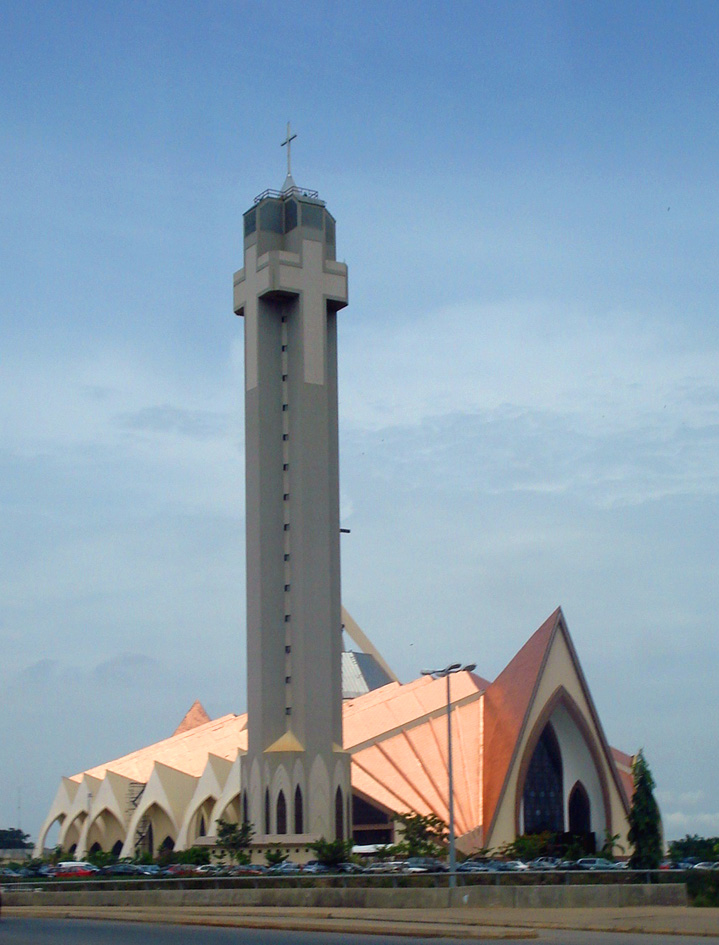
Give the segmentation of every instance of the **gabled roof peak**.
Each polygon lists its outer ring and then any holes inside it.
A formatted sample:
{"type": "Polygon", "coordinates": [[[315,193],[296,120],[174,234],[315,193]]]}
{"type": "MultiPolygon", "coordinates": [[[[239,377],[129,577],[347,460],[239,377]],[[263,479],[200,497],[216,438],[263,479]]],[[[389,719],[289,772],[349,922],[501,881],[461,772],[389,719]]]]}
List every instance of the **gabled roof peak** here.
{"type": "Polygon", "coordinates": [[[209,716],[199,700],[195,700],[181,721],[177,729],[173,732],[173,736],[197,727],[211,721],[209,716]]]}

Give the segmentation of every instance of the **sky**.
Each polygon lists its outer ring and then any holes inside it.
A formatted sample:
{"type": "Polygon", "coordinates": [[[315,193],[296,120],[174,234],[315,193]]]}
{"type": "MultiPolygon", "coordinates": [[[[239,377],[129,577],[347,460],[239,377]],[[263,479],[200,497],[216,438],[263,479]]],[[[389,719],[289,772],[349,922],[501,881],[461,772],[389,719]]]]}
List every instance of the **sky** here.
{"type": "Polygon", "coordinates": [[[0,0],[0,746],[0,823],[36,835],[61,778],[170,735],[195,698],[214,716],[246,709],[242,322],[232,314],[232,274],[242,266],[242,215],[257,194],[284,181],[286,121],[292,120],[292,174],[300,186],[318,190],[337,220],[338,257],[349,265],[350,304],[339,317],[341,494],[343,603],[405,682],[425,667],[466,660],[493,679],[552,610],[561,605],[610,743],[630,753],[643,748],[657,785],[667,838],[719,834],[719,760],[717,753],[719,430],[719,115],[719,6],[708,2],[554,2],[185,0],[105,3],[0,0]]]}

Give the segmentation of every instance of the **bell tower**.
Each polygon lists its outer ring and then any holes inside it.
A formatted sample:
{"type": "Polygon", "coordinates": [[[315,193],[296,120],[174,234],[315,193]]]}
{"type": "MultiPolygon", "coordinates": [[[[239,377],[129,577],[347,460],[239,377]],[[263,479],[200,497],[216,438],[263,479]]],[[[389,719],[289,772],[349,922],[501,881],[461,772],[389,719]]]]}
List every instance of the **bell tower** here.
{"type": "Polygon", "coordinates": [[[347,266],[336,261],[335,220],[317,193],[296,187],[289,162],[292,137],[287,127],[288,171],[282,190],[262,192],[244,215],[244,267],[234,275],[234,312],[244,318],[245,387],[248,724],[248,751],[241,761],[241,817],[252,822],[258,841],[294,842],[288,835],[313,839],[351,836],[350,756],[342,750],[340,548],[336,313],[347,304],[347,266]]]}

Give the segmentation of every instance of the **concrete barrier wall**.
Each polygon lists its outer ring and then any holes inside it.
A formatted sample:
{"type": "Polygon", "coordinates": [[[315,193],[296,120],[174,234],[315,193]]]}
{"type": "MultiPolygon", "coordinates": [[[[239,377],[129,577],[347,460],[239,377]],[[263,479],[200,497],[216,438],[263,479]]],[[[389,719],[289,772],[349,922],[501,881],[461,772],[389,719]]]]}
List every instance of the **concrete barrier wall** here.
{"type": "Polygon", "coordinates": [[[299,888],[162,888],[140,889],[127,888],[101,889],[71,889],[52,886],[16,889],[5,887],[2,903],[7,906],[41,905],[137,907],[219,906],[236,907],[283,907],[414,908],[472,907],[563,908],[650,906],[683,906],[687,904],[686,886],[678,883],[661,884],[542,886],[470,886],[454,888],[382,888],[362,887],[340,888],[317,887],[299,888]]]}

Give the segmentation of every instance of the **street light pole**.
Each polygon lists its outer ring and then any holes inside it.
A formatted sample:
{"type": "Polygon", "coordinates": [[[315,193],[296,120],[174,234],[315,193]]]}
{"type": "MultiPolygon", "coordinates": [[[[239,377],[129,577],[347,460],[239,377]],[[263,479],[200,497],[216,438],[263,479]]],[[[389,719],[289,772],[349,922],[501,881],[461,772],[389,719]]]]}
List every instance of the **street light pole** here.
{"type": "Polygon", "coordinates": [[[448,743],[448,782],[449,840],[449,887],[456,887],[456,860],[454,814],[453,763],[451,719],[451,705],[450,678],[452,674],[465,671],[473,671],[477,665],[472,663],[463,666],[459,663],[453,663],[440,670],[422,670],[422,675],[428,675],[434,678],[446,677],[447,721],[448,743]]]}

